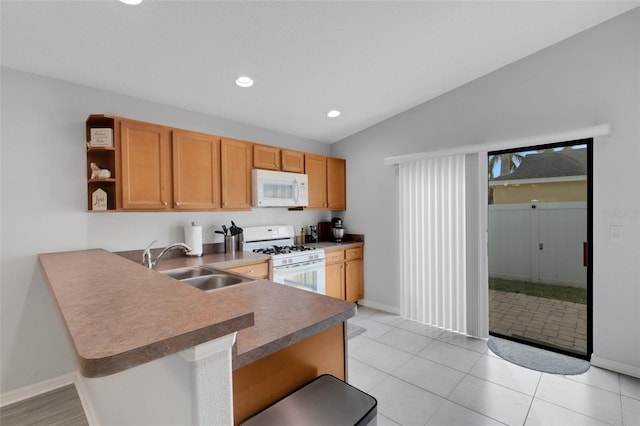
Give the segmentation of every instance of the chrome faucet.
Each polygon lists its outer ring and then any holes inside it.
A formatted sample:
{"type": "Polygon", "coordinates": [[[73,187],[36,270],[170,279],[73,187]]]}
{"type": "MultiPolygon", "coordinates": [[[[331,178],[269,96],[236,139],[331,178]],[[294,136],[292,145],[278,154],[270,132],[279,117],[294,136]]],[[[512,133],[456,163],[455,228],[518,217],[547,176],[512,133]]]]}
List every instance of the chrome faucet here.
{"type": "Polygon", "coordinates": [[[154,260],[151,251],[151,247],[158,241],[154,239],[154,241],[150,243],[144,251],[142,259],[142,264],[146,266],[150,269],[157,269],[161,260],[167,252],[176,249],[182,249],[186,253],[190,252],[192,249],[184,243],[175,243],[171,244],[163,249],[158,256],[154,260]]]}

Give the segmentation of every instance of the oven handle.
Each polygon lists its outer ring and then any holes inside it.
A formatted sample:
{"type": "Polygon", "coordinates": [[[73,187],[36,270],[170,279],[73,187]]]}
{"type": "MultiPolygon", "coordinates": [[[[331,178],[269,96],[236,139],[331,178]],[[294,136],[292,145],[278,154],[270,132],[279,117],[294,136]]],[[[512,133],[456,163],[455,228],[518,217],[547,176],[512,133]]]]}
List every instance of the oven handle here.
{"type": "Polygon", "coordinates": [[[324,267],[325,262],[323,258],[322,260],[315,260],[307,262],[295,264],[274,266],[273,269],[274,273],[281,271],[285,271],[289,272],[294,271],[303,271],[317,269],[321,265],[324,267]]]}

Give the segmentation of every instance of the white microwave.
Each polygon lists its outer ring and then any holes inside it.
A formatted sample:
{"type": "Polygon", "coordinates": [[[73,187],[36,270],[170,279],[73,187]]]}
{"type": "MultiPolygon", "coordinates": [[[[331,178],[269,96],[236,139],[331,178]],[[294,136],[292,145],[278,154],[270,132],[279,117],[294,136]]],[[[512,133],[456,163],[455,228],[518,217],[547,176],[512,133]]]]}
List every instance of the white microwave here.
{"type": "Polygon", "coordinates": [[[252,205],[255,207],[303,207],[308,206],[308,176],[303,174],[257,169],[252,169],[252,205]]]}

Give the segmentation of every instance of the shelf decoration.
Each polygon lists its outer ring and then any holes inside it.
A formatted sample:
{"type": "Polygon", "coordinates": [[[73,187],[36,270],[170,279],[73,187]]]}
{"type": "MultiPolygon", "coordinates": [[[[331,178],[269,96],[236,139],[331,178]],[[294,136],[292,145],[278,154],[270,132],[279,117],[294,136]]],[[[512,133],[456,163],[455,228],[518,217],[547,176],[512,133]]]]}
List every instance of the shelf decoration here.
{"type": "Polygon", "coordinates": [[[90,139],[89,143],[90,147],[114,147],[113,138],[113,129],[109,128],[90,128],[90,139]]]}
{"type": "Polygon", "coordinates": [[[106,169],[102,169],[98,167],[96,163],[93,162],[89,164],[92,172],[91,177],[92,181],[94,179],[107,179],[111,177],[111,173],[110,170],[106,169]]]}
{"type": "Polygon", "coordinates": [[[92,210],[97,211],[107,211],[107,193],[103,189],[99,188],[92,193],[92,210]]]}

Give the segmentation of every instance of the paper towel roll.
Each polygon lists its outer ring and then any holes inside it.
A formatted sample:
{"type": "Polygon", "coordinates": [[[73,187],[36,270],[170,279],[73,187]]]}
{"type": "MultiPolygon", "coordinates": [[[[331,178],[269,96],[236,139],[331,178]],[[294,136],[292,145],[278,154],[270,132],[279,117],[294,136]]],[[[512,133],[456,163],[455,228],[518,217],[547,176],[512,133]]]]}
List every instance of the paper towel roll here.
{"type": "Polygon", "coordinates": [[[187,255],[192,256],[201,256],[203,252],[202,243],[202,226],[197,225],[195,221],[189,226],[184,226],[185,240],[185,244],[191,248],[192,250],[187,253],[187,255]]]}

